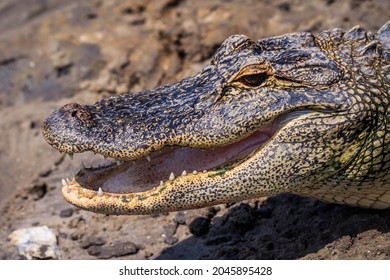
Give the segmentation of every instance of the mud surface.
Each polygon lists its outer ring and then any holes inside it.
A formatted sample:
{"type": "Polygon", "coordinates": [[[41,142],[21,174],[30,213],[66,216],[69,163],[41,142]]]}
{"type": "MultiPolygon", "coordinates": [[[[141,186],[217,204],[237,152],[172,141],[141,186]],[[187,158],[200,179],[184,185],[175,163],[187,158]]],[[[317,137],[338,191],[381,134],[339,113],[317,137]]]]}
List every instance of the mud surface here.
{"type": "Polygon", "coordinates": [[[322,30],[337,27],[348,29],[358,24],[373,32],[390,19],[390,1],[331,0],[253,1],[122,1],[2,0],[0,4],[0,205],[0,259],[20,259],[17,250],[9,241],[8,236],[13,230],[33,226],[46,225],[56,233],[62,259],[123,258],[128,259],[390,259],[390,211],[372,211],[322,203],[314,200],[288,195],[282,195],[245,202],[241,204],[150,216],[105,216],[79,210],[66,203],[60,194],[61,178],[71,177],[83,161],[87,163],[94,161],[89,154],[77,155],[73,161],[64,157],[45,143],[40,132],[44,118],[53,110],[69,102],[91,103],[103,97],[151,88],[178,80],[198,72],[226,37],[239,32],[255,39],[297,31],[318,32],[322,30]]]}

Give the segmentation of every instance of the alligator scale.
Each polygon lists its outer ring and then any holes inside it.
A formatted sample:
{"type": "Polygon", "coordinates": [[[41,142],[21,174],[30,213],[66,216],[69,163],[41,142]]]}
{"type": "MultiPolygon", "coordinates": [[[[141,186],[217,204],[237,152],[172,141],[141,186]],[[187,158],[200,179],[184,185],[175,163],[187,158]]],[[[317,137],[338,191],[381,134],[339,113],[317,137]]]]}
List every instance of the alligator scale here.
{"type": "Polygon", "coordinates": [[[68,104],[51,114],[44,123],[43,135],[47,142],[61,152],[70,154],[91,151],[117,160],[103,167],[84,168],[70,181],[63,181],[63,195],[67,201],[86,210],[110,214],[144,214],[196,208],[286,192],[316,198],[323,201],[377,209],[390,209],[390,21],[374,35],[357,26],[346,32],[339,29],[324,31],[317,35],[301,32],[253,41],[246,36],[236,35],[228,37],[200,73],[177,83],[142,92],[106,98],[92,105],[68,104]]]}

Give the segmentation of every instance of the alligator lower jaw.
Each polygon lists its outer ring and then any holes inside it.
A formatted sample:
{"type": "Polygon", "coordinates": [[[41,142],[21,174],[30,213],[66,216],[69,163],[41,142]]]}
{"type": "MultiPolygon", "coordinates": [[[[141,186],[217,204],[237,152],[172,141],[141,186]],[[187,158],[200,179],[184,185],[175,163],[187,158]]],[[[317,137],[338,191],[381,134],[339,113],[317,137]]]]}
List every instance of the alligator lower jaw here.
{"type": "MultiPolygon", "coordinates": [[[[84,168],[78,172],[73,181],[73,184],[81,188],[93,191],[98,195],[105,193],[109,193],[114,195],[142,193],[157,187],[164,185],[166,181],[172,182],[180,176],[194,176],[194,180],[205,173],[209,175],[222,170],[229,170],[234,168],[249,158],[269,140],[277,130],[277,122],[275,121],[247,137],[235,143],[226,146],[202,150],[202,149],[186,147],[165,147],[160,151],[136,161],[126,161],[120,164],[112,163],[106,166],[95,168],[84,168]]],[[[63,181],[65,191],[70,191],[68,182],[63,181]]]]}

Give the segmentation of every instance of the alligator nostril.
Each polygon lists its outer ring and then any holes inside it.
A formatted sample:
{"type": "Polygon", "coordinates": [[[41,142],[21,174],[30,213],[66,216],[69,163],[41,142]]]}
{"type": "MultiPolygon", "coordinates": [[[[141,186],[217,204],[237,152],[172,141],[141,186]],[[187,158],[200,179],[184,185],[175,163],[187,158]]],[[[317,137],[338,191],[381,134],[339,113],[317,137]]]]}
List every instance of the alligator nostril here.
{"type": "Polygon", "coordinates": [[[76,103],[70,103],[65,105],[60,109],[64,116],[65,116],[72,119],[72,121],[87,127],[90,127],[94,125],[91,114],[87,106],[78,104],[76,103]]]}
{"type": "Polygon", "coordinates": [[[62,108],[62,110],[67,111],[76,111],[81,108],[83,107],[83,106],[77,103],[71,103],[64,105],[62,108]]]}

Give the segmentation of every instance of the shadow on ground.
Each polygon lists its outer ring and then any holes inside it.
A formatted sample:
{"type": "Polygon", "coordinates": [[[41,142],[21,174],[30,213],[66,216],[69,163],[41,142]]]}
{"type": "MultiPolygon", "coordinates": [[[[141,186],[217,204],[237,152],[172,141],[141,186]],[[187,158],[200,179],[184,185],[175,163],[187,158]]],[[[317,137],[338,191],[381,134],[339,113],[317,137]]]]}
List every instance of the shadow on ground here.
{"type": "Polygon", "coordinates": [[[208,217],[195,219],[192,223],[201,224],[193,226],[200,236],[193,236],[163,251],[156,259],[288,259],[311,258],[310,254],[315,253],[320,255],[314,258],[348,258],[348,254],[355,259],[368,258],[389,257],[390,248],[388,242],[374,246],[356,248],[357,252],[351,254],[356,240],[360,240],[361,245],[366,239],[368,245],[373,236],[390,232],[390,210],[382,211],[369,210],[323,203],[312,199],[304,198],[293,195],[281,195],[270,198],[261,206],[256,203],[251,205],[244,203],[230,209],[228,213],[220,217],[209,219],[209,223],[195,222],[199,219],[204,220],[208,217]]]}

